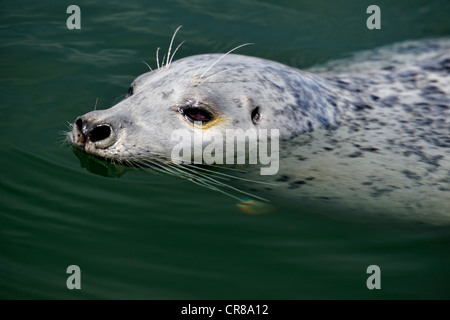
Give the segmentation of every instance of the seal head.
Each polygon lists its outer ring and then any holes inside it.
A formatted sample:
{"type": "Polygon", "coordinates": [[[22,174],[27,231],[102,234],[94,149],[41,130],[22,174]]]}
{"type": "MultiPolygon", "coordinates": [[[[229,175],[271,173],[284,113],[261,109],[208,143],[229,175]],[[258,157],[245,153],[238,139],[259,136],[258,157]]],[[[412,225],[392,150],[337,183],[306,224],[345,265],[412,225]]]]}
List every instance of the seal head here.
{"type": "Polygon", "coordinates": [[[222,132],[229,128],[246,130],[251,128],[270,129],[280,129],[280,138],[285,139],[322,127],[335,125],[351,104],[349,93],[314,75],[269,60],[239,55],[226,55],[210,54],[189,57],[176,61],[172,64],[144,74],[135,79],[131,85],[126,99],[109,109],[90,112],[76,119],[73,129],[68,136],[68,142],[90,154],[109,159],[124,159],[133,160],[158,156],[168,159],[172,147],[171,132],[181,128],[206,131],[213,128],[222,132]],[[201,129],[194,129],[194,122],[202,122],[201,129]]]}

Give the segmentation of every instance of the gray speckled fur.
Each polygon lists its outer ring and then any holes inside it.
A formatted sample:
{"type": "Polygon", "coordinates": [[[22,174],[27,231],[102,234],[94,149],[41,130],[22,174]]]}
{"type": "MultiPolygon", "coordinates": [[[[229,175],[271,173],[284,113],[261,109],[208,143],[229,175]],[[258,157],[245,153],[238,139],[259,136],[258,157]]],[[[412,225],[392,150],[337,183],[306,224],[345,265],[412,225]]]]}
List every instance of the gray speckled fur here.
{"type": "MultiPolygon", "coordinates": [[[[249,115],[256,106],[260,107],[262,119],[255,125],[259,128],[278,128],[283,140],[279,175],[259,178],[277,184],[264,194],[270,199],[274,194],[303,203],[309,200],[324,202],[330,206],[341,205],[357,213],[373,212],[442,224],[450,221],[450,39],[439,39],[405,43],[359,54],[351,59],[331,63],[311,69],[315,74],[305,72],[268,60],[237,55],[227,55],[200,79],[200,75],[221,55],[202,55],[185,58],[175,62],[169,68],[147,73],[139,77],[133,83],[135,94],[108,110],[91,112],[83,117],[94,123],[109,123],[118,131],[118,142],[106,149],[85,146],[86,152],[108,158],[141,158],[170,154],[170,137],[172,130],[190,126],[177,112],[177,108],[191,101],[200,101],[210,107],[213,113],[224,118],[214,129],[255,127],[249,115]]],[[[248,186],[259,191],[260,185],[248,186]]]]}

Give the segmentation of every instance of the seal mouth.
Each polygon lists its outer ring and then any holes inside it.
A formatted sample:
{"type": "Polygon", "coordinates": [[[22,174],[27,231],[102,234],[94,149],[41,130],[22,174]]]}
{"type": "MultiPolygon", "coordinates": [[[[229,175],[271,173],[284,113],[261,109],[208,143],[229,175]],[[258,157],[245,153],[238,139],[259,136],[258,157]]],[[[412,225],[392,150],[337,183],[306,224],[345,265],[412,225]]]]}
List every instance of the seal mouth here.
{"type": "Polygon", "coordinates": [[[72,131],[70,131],[67,135],[67,140],[71,146],[84,151],[85,141],[86,141],[86,137],[74,127],[73,127],[72,131]]]}

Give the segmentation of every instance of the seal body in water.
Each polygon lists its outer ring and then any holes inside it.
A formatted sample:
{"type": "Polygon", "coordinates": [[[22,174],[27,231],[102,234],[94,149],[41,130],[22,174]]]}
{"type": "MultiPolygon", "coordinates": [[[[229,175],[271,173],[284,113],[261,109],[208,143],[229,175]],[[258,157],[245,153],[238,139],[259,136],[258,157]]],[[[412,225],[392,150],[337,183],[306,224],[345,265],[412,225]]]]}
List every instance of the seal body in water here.
{"type": "Polygon", "coordinates": [[[440,224],[450,222],[450,42],[447,38],[399,44],[356,56],[352,59],[330,63],[314,69],[315,73],[306,72],[264,59],[232,54],[221,55],[211,54],[192,56],[172,62],[171,54],[166,64],[135,79],[131,85],[126,99],[109,109],[90,112],[76,119],[68,138],[70,144],[90,154],[127,165],[148,166],[181,176],[214,189],[235,191],[247,188],[254,194],[269,199],[285,199],[299,204],[316,203],[332,209],[339,206],[345,210],[359,214],[375,213],[440,224]],[[183,127],[193,134],[197,131],[207,132],[213,129],[223,133],[227,129],[278,129],[280,140],[280,158],[278,174],[271,176],[259,176],[258,166],[246,166],[247,173],[235,180],[240,189],[233,187],[233,181],[225,183],[211,176],[215,174],[208,168],[173,163],[170,156],[173,148],[172,133],[183,127]],[[270,183],[270,185],[241,181],[248,178],[270,183]],[[194,122],[202,122],[201,128],[194,126],[194,122]]]}

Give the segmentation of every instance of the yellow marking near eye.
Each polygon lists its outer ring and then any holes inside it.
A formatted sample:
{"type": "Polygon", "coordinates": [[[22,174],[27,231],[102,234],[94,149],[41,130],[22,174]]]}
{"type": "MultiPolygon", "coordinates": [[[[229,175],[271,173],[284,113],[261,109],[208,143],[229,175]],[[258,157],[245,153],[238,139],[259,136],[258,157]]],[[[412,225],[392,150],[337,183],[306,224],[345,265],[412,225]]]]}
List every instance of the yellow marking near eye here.
{"type": "Polygon", "coordinates": [[[225,120],[221,117],[218,117],[213,120],[208,122],[209,123],[202,124],[201,128],[203,132],[204,131],[207,130],[214,126],[215,126],[220,123],[224,121],[225,120]]]}

